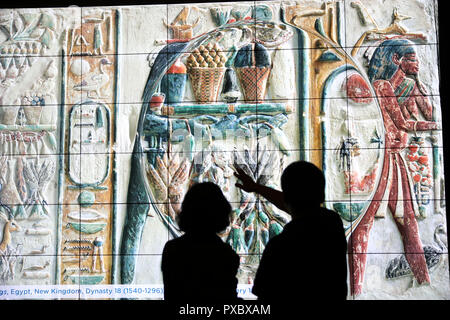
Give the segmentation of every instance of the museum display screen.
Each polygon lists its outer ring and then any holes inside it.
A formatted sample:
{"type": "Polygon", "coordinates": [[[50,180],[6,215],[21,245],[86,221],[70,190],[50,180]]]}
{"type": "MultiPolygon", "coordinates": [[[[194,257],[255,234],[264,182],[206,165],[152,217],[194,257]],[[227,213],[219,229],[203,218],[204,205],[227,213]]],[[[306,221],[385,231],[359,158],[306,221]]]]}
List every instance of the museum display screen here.
{"type": "MultiPolygon", "coordinates": [[[[264,199],[235,187],[234,171],[239,168],[261,184],[280,190],[280,177],[284,167],[297,160],[311,161],[325,173],[326,185],[324,206],[340,214],[348,243],[348,299],[446,299],[450,297],[445,205],[441,107],[439,92],[436,2],[415,0],[407,2],[358,1],[332,2],[312,1],[296,4],[268,1],[139,6],[0,9],[0,215],[2,222],[0,253],[0,299],[163,299],[161,256],[165,243],[183,234],[176,222],[185,192],[196,182],[216,182],[232,206],[229,227],[218,235],[239,254],[238,291],[244,299],[256,299],[250,292],[264,247],[291,221],[290,215],[264,199]]],[[[321,234],[321,225],[311,225],[318,238],[321,234]]],[[[305,247],[314,248],[314,239],[305,247]]],[[[288,273],[278,281],[288,281],[288,273]]]]}

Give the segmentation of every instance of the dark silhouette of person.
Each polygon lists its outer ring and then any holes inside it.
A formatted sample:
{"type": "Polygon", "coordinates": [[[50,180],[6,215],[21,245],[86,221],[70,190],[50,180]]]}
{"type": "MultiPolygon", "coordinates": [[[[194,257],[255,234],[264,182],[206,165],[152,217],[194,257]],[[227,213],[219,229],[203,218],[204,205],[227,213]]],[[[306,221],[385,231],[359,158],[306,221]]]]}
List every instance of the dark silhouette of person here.
{"type": "Polygon", "coordinates": [[[204,302],[213,303],[237,300],[237,280],[236,276],[239,266],[239,257],[231,247],[216,234],[226,229],[230,222],[229,218],[232,208],[220,189],[216,184],[209,182],[194,184],[187,192],[182,203],[180,212],[177,219],[179,227],[185,234],[167,242],[163,251],[161,268],[163,276],[164,288],[164,297],[166,301],[171,303],[184,302],[204,302]]]}
{"type": "Polygon", "coordinates": [[[271,238],[264,249],[254,281],[254,285],[252,291],[260,300],[270,302],[289,301],[302,299],[338,300],[345,300],[347,296],[347,244],[342,221],[337,213],[321,206],[325,197],[325,179],[321,170],[311,163],[303,161],[297,161],[289,165],[282,174],[281,179],[282,192],[254,182],[251,177],[245,174],[242,170],[238,169],[235,175],[241,182],[235,185],[247,192],[254,192],[262,196],[280,209],[289,213],[292,219],[280,234],[271,238]]]}

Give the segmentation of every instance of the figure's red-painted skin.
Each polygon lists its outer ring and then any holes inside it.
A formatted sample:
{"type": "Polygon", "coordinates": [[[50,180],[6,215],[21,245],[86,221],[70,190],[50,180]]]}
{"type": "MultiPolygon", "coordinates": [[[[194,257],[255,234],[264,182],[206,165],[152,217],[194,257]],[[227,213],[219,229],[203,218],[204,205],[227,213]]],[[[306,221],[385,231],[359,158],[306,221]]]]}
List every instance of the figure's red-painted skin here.
{"type": "Polygon", "coordinates": [[[399,68],[390,80],[378,80],[373,83],[374,89],[379,101],[385,128],[385,146],[384,159],[380,182],[375,192],[373,199],[361,221],[353,232],[349,241],[349,259],[351,294],[356,295],[361,293],[366,262],[369,234],[372,227],[375,215],[386,192],[389,192],[388,199],[388,205],[402,238],[405,255],[413,273],[419,284],[431,282],[430,280],[421,242],[413,204],[413,197],[410,186],[406,164],[400,152],[408,146],[408,132],[433,130],[437,129],[437,124],[431,121],[418,121],[419,108],[426,120],[432,120],[432,106],[427,97],[423,96],[415,82],[411,91],[400,99],[395,92],[401,85],[409,84],[412,88],[412,79],[406,78],[406,75],[416,75],[419,68],[419,62],[414,54],[407,54],[399,63],[399,68]]]}

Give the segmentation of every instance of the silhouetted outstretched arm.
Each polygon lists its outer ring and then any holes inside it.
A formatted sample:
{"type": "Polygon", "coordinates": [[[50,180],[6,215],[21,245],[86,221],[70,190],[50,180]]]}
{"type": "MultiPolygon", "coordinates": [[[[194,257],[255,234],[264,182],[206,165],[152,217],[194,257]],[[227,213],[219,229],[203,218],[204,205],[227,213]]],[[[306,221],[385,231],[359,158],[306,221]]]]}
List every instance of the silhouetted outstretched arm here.
{"type": "Polygon", "coordinates": [[[281,210],[288,212],[287,208],[284,201],[284,197],[282,192],[266,186],[257,183],[248,175],[242,170],[236,167],[236,172],[233,174],[242,182],[234,185],[247,192],[254,192],[262,196],[281,210]]]}

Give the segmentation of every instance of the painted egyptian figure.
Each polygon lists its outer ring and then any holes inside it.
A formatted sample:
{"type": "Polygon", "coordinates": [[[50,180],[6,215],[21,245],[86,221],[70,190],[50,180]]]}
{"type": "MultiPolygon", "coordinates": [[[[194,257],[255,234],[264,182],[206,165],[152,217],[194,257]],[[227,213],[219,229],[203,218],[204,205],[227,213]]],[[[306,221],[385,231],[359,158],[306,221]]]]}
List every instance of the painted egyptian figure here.
{"type": "Polygon", "coordinates": [[[401,234],[406,258],[418,283],[422,284],[431,282],[419,233],[416,217],[418,213],[417,205],[413,198],[412,186],[406,163],[401,153],[407,146],[409,132],[437,130],[437,123],[432,121],[433,108],[425,93],[423,88],[418,79],[419,63],[415,50],[410,41],[402,39],[394,39],[383,41],[375,51],[370,61],[368,75],[379,101],[385,128],[385,144],[384,161],[380,181],[371,203],[365,215],[354,231],[349,242],[351,285],[351,293],[356,295],[361,293],[367,256],[368,238],[375,216],[379,210],[383,210],[380,206],[385,200],[394,218],[397,227],[401,234]]]}

